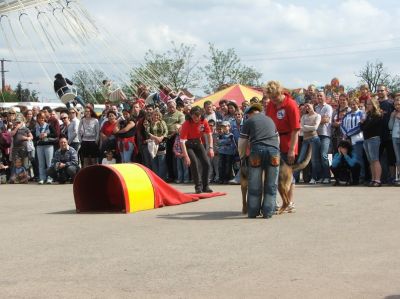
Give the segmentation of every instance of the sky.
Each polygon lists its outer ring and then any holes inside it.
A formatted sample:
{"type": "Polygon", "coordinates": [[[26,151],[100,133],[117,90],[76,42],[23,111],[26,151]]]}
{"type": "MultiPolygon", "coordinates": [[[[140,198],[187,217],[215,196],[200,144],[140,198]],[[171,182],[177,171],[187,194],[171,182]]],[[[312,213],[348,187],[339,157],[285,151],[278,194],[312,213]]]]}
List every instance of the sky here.
{"type": "MultiPolygon", "coordinates": [[[[14,61],[6,63],[6,81],[14,86],[19,81],[31,83],[22,83],[27,87],[39,90],[42,98],[53,98],[51,79],[58,66],[67,77],[83,67],[101,68],[116,81],[124,81],[127,70],[134,63],[141,63],[145,54],[149,49],[161,53],[171,48],[171,41],[195,46],[195,53],[200,65],[204,65],[209,43],[213,43],[219,50],[234,48],[243,63],[254,68],[263,74],[262,81],[279,80],[287,88],[305,87],[311,83],[320,86],[327,84],[334,77],[338,77],[344,86],[356,86],[360,80],[355,75],[368,62],[382,61],[390,74],[400,74],[400,6],[398,1],[356,0],[334,1],[319,1],[219,0],[171,0],[167,1],[157,0],[138,1],[118,0],[111,1],[95,0],[81,0],[81,4],[85,7],[95,21],[102,34],[92,36],[93,44],[85,49],[69,41],[56,50],[54,57],[43,49],[35,36],[37,32],[31,29],[29,37],[21,35],[24,43],[31,39],[33,43],[22,45],[13,44],[14,53],[7,47],[3,34],[0,40],[0,56],[14,61]],[[31,62],[15,62],[15,57],[20,61],[45,61],[42,65],[31,62]],[[36,42],[38,51],[32,51],[36,42]]],[[[196,89],[194,94],[203,95],[202,89],[196,89]]],[[[7,38],[12,39],[10,31],[7,38]]],[[[61,35],[61,39],[69,39],[61,35]]]]}

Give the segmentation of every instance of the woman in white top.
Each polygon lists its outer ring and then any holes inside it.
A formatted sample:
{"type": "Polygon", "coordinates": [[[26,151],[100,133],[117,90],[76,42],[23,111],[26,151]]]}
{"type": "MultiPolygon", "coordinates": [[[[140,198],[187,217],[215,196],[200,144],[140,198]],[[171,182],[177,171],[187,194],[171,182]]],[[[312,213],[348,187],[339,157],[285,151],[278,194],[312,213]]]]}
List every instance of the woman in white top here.
{"type": "Polygon", "coordinates": [[[79,152],[82,160],[82,167],[86,167],[88,166],[97,164],[97,160],[99,156],[99,150],[98,146],[99,136],[99,124],[95,113],[92,108],[87,106],[84,111],[84,116],[81,120],[78,128],[79,138],[81,142],[81,147],[79,152]]]}
{"type": "Polygon", "coordinates": [[[303,133],[303,140],[302,145],[298,159],[298,162],[302,162],[305,158],[307,151],[308,147],[312,145],[312,156],[311,160],[312,166],[312,172],[311,177],[310,184],[315,184],[320,177],[321,168],[320,153],[319,155],[321,143],[317,133],[318,127],[321,121],[321,115],[315,112],[312,103],[306,103],[304,107],[306,113],[301,117],[301,129],[303,133]]]}

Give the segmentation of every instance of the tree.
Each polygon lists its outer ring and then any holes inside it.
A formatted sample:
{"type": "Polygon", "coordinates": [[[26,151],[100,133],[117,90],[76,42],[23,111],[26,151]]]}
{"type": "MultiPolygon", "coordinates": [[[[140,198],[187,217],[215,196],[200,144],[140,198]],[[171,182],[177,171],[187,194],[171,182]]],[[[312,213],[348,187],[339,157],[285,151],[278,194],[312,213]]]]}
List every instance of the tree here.
{"type": "Polygon", "coordinates": [[[194,59],[194,54],[195,46],[191,45],[186,45],[182,43],[179,46],[172,42],[172,48],[163,53],[157,53],[151,50],[147,51],[144,58],[144,64],[139,67],[131,69],[131,82],[134,83],[141,82],[145,84],[158,89],[159,85],[165,85],[171,88],[175,91],[182,89],[189,89],[198,87],[201,76],[197,68],[199,61],[194,59]]]}
{"type": "Polygon", "coordinates": [[[400,91],[400,78],[398,75],[394,75],[389,74],[387,70],[380,61],[376,61],[375,63],[369,62],[362,68],[356,76],[361,78],[361,84],[367,84],[371,92],[375,93],[379,85],[385,85],[389,90],[391,92],[395,93],[400,91]]]}
{"type": "Polygon", "coordinates": [[[200,69],[205,76],[207,83],[204,87],[207,94],[218,90],[220,86],[228,84],[241,84],[253,86],[259,85],[259,79],[261,78],[262,74],[255,70],[254,68],[243,65],[233,48],[228,49],[226,52],[216,49],[214,45],[210,43],[209,46],[209,57],[205,57],[211,61],[206,65],[200,69]]]}
{"type": "Polygon", "coordinates": [[[77,88],[78,94],[85,102],[96,103],[104,103],[105,100],[101,92],[102,82],[106,78],[103,72],[99,70],[88,71],[86,70],[79,70],[71,77],[75,87],[77,88]]]}

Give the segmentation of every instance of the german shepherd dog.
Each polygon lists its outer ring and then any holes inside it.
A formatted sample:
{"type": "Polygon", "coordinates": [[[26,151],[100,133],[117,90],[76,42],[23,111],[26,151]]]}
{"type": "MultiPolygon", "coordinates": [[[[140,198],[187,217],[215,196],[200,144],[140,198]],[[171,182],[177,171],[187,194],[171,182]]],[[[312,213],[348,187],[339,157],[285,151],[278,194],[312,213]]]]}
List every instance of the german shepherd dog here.
{"type": "MultiPolygon", "coordinates": [[[[310,145],[307,151],[306,158],[302,162],[291,165],[286,164],[283,159],[280,159],[279,173],[278,180],[278,190],[280,195],[282,199],[282,205],[277,214],[282,214],[290,204],[289,193],[290,188],[292,183],[293,173],[300,170],[304,169],[308,164],[311,158],[311,154],[312,150],[310,145]]],[[[243,202],[242,213],[247,215],[247,203],[248,181],[248,176],[249,158],[247,157],[241,160],[240,175],[240,181],[242,196],[242,204],[243,202]]]]}

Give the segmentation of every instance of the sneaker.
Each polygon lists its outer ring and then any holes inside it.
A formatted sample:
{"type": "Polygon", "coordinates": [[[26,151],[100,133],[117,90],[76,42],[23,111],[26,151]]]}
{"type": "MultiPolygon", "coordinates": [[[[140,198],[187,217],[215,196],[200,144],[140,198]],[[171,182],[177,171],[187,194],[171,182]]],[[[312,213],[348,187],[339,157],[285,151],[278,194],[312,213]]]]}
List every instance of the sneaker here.
{"type": "Polygon", "coordinates": [[[290,202],[289,206],[286,208],[287,213],[294,213],[296,212],[295,205],[293,202],[290,202]]]}
{"type": "Polygon", "coordinates": [[[238,185],[241,183],[237,181],[238,180],[233,179],[229,181],[229,184],[232,185],[238,185]]]}
{"type": "Polygon", "coordinates": [[[322,184],[330,184],[330,179],[328,178],[326,178],[322,180],[322,184]]]}
{"type": "Polygon", "coordinates": [[[202,193],[202,191],[200,187],[195,187],[195,193],[198,194],[202,193]]]}
{"type": "Polygon", "coordinates": [[[44,184],[44,180],[39,180],[38,183],[39,185],[43,185],[44,184]]]}
{"type": "Polygon", "coordinates": [[[51,179],[47,179],[46,184],[52,184],[53,182],[53,180],[51,179]]]}
{"type": "Polygon", "coordinates": [[[313,177],[309,182],[309,184],[316,184],[317,182],[313,177]]]}
{"type": "Polygon", "coordinates": [[[321,184],[323,181],[323,179],[320,179],[316,181],[317,184],[321,184]]]}

